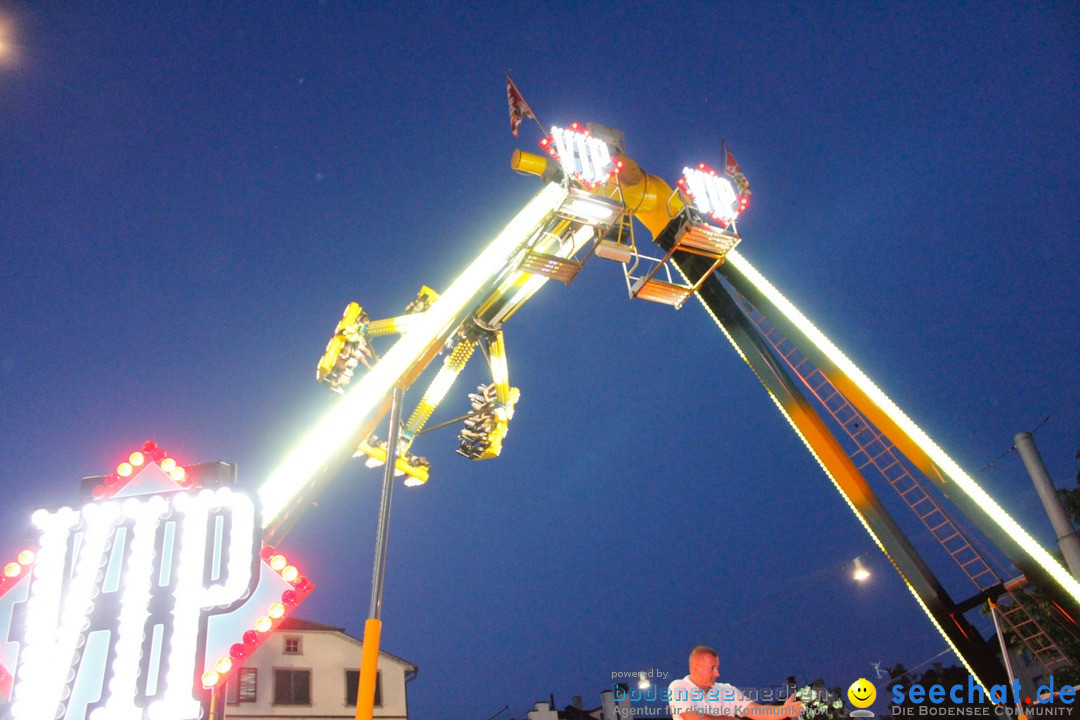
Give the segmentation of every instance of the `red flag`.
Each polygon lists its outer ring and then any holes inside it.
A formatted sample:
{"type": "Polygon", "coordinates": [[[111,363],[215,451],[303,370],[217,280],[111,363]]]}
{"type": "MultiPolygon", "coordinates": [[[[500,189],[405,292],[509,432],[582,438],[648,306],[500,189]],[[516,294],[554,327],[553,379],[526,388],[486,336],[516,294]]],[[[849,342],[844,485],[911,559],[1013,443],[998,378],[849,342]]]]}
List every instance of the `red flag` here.
{"type": "Polygon", "coordinates": [[[742,174],[740,169],[733,155],[729,149],[725,148],[726,155],[725,166],[725,173],[729,176],[734,178],[735,177],[742,174]]]}
{"type": "Polygon", "coordinates": [[[509,108],[511,129],[515,137],[518,137],[518,128],[527,117],[536,120],[535,115],[517,87],[509,75],[507,73],[507,92],[509,108]]]}
{"type": "Polygon", "coordinates": [[[751,193],[748,181],[739,166],[730,150],[725,147],[725,173],[734,180],[739,191],[740,195],[748,197],[751,193]]]}

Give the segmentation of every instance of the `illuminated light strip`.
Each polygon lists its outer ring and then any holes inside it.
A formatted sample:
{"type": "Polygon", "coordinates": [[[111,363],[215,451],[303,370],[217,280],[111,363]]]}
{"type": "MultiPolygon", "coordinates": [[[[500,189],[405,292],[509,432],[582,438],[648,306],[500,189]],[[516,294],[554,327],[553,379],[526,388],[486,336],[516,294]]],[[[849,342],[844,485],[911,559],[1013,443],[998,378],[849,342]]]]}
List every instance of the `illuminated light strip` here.
{"type": "Polygon", "coordinates": [[[424,425],[450,389],[474,352],[477,343],[471,340],[466,340],[459,343],[445,360],[443,366],[432,380],[413,413],[406,424],[406,431],[411,435],[415,435],[424,425]]]}
{"type": "Polygon", "coordinates": [[[466,304],[503,268],[514,252],[544,218],[559,207],[568,195],[567,190],[556,183],[549,183],[520,212],[434,303],[412,329],[398,340],[375,366],[369,370],[299,442],[259,488],[264,513],[263,528],[269,526],[286,507],[299,490],[307,484],[327,458],[352,441],[363,422],[382,402],[403,373],[417,362],[428,347],[465,308],[466,304]]]}
{"type": "Polygon", "coordinates": [[[369,337],[381,337],[393,334],[404,334],[410,331],[421,322],[425,313],[415,313],[406,315],[369,322],[365,330],[365,334],[369,337]]]}
{"type": "MultiPolygon", "coordinates": [[[[543,275],[533,275],[521,285],[512,298],[507,304],[505,312],[501,314],[500,322],[504,321],[508,318],[510,313],[514,312],[518,307],[532,297],[542,286],[546,284],[549,278],[543,275]]],[[[526,273],[519,273],[518,277],[528,274],[526,273]]]]}
{"type": "MultiPolygon", "coordinates": [[[[851,500],[780,401],[764,382],[762,384],[770,399],[836,489],[873,541],[886,557],[890,556],[881,541],[858,509],[851,500]]],[[[924,613],[956,656],[980,686],[986,687],[930,611],[914,588],[897,568],[898,573],[924,613]]],[[[702,297],[699,292],[695,292],[695,296],[738,354],[756,374],[753,366],[729,332],[702,297]]],[[[689,280],[678,264],[674,263],[675,267],[683,277],[685,282],[689,280]]]]}
{"type": "Polygon", "coordinates": [[[489,347],[490,365],[496,391],[496,396],[499,402],[504,404],[508,401],[510,392],[504,334],[500,329],[496,334],[489,347]]]}
{"type": "Polygon", "coordinates": [[[563,209],[566,213],[589,220],[599,221],[609,219],[618,212],[618,208],[607,203],[592,202],[583,198],[575,198],[565,205],[563,209]]]}
{"type": "Polygon", "coordinates": [[[799,329],[839,370],[845,374],[904,432],[1003,530],[1015,541],[1076,600],[1080,603],[1080,583],[1071,575],[942,449],[883,392],[781,293],[735,250],[728,252],[727,259],[737,269],[799,329]]]}

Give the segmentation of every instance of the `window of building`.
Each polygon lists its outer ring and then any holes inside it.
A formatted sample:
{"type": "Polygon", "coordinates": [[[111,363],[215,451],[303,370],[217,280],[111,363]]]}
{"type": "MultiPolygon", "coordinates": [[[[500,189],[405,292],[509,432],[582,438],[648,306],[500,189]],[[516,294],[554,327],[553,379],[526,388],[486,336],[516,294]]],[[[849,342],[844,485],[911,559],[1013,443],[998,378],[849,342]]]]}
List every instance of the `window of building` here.
{"type": "MultiPolygon", "coordinates": [[[[360,670],[345,670],[346,706],[355,707],[357,703],[360,670]]],[[[381,686],[381,671],[377,671],[374,696],[374,707],[382,707],[381,686]]]]}
{"type": "Polygon", "coordinates": [[[284,669],[274,668],[274,690],[273,705],[311,705],[311,671],[307,669],[284,669]]]}
{"type": "Polygon", "coordinates": [[[257,668],[241,668],[239,672],[239,678],[238,688],[239,702],[256,702],[257,684],[257,668]]]}
{"type": "Polygon", "coordinates": [[[284,636],[284,647],[283,654],[290,655],[298,655],[302,654],[302,638],[298,636],[284,636]]]}
{"type": "Polygon", "coordinates": [[[226,699],[228,704],[236,704],[252,702],[256,702],[257,678],[257,668],[241,668],[229,680],[226,692],[226,699]]]}

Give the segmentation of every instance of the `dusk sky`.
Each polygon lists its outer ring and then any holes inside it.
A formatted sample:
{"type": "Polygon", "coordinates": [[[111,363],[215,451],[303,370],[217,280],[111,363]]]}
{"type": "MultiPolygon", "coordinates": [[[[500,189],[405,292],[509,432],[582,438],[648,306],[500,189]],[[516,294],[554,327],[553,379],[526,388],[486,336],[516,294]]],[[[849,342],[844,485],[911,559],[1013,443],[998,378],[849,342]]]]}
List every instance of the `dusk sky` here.
{"type": "MultiPolygon", "coordinates": [[[[399,314],[423,283],[442,291],[542,184],[508,168],[515,147],[539,153],[536,123],[509,132],[505,82],[508,69],[545,125],[596,121],[624,131],[630,157],[673,184],[686,164],[722,165],[721,141],[733,150],[754,191],[739,250],[1047,547],[1053,532],[1011,443],[1014,433],[1031,429],[1055,481],[1070,488],[1080,467],[1080,325],[1077,300],[1080,166],[1078,71],[1080,12],[1074,2],[1016,3],[402,3],[38,3],[0,2],[0,557],[21,549],[33,509],[76,502],[79,478],[107,472],[148,438],[183,460],[237,462],[241,483],[257,488],[337,396],[315,382],[315,366],[345,304],[355,299],[376,318],[399,314]]],[[[946,646],[752,374],[698,303],[674,309],[628,297],[619,264],[595,258],[568,288],[551,282],[505,326],[511,381],[522,393],[501,457],[476,464],[457,455],[454,429],[424,435],[413,449],[434,464],[429,484],[395,493],[385,588],[382,648],[420,666],[408,689],[411,718],[484,720],[505,707],[517,719],[552,692],[560,708],[578,694],[593,708],[614,674],[652,669],[681,678],[690,648],[703,643],[718,648],[722,679],[743,687],[777,686],[789,675],[846,687],[876,664],[919,666],[946,646]],[[848,580],[843,566],[862,554],[875,576],[862,586],[848,580]]],[[[318,586],[297,615],[361,634],[368,607],[381,473],[353,461],[281,546],[318,586]]],[[[433,422],[461,414],[486,371],[478,354],[433,422]]],[[[927,551],[955,599],[974,593],[927,551]]],[[[896,517],[920,549],[930,547],[911,514],[896,517]]]]}

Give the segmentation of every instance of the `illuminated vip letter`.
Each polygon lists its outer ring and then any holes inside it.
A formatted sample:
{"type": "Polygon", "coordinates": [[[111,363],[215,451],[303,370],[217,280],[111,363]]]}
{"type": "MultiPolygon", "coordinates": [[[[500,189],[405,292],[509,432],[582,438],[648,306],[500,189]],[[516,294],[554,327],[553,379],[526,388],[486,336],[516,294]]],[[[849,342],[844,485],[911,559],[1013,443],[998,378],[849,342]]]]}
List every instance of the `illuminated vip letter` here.
{"type": "Polygon", "coordinates": [[[584,182],[593,184],[603,182],[609,175],[613,167],[613,163],[607,143],[584,132],[556,127],[552,127],[551,133],[560,164],[565,173],[575,176],[584,182]]]}
{"type": "Polygon", "coordinates": [[[737,198],[729,181],[713,173],[697,169],[683,168],[684,176],[695,205],[701,211],[711,215],[717,219],[730,220],[734,215],[737,198]]]}
{"type": "Polygon", "coordinates": [[[33,515],[32,522],[41,532],[41,547],[34,567],[22,646],[12,698],[11,717],[15,720],[23,718],[56,718],[67,693],[69,676],[73,666],[77,666],[81,658],[77,655],[98,588],[99,570],[119,512],[117,502],[87,505],[82,512],[82,531],[76,534],[73,541],[78,550],[74,573],[64,588],[69,535],[79,524],[79,515],[67,507],[51,514],[41,509],[33,515]]]}
{"type": "Polygon", "coordinates": [[[140,720],[143,711],[136,705],[137,687],[147,622],[150,616],[150,606],[154,569],[154,546],[160,521],[169,513],[169,503],[163,496],[152,496],[145,503],[131,497],[122,504],[125,518],[134,520],[128,557],[123,576],[119,615],[116,631],[114,661],[103,708],[94,711],[92,717],[96,720],[104,718],[140,720]]]}
{"type": "Polygon", "coordinates": [[[590,147],[589,138],[581,133],[574,133],[574,144],[575,150],[578,160],[577,165],[577,169],[582,178],[591,181],[595,173],[590,152],[590,147]]]}
{"type": "Polygon", "coordinates": [[[52,513],[41,509],[31,517],[40,541],[25,602],[19,654],[9,711],[12,720],[29,720],[82,717],[87,709],[92,720],[141,720],[146,712],[156,720],[194,720],[202,715],[201,695],[195,684],[208,614],[234,609],[248,594],[256,580],[258,528],[255,505],[249,496],[221,487],[192,494],[185,492],[138,496],[88,504],[78,513],[68,507],[52,513]],[[153,609],[163,590],[172,590],[171,619],[159,617],[167,608],[153,609]],[[163,521],[166,525],[164,547],[156,547],[163,521]],[[146,646],[153,647],[149,657],[143,657],[146,646]]]}
{"type": "Polygon", "coordinates": [[[183,720],[200,717],[201,702],[194,694],[192,669],[196,668],[200,625],[205,612],[229,606],[245,597],[252,579],[252,568],[256,554],[252,540],[255,527],[255,509],[250,497],[224,488],[215,491],[203,490],[194,495],[179,492],[173,499],[174,510],[183,518],[179,541],[179,561],[174,590],[175,602],[172,613],[172,631],[163,698],[151,704],[149,714],[152,720],[183,720]],[[231,521],[228,551],[221,551],[228,564],[220,569],[219,577],[224,576],[224,582],[206,584],[207,538],[217,526],[213,536],[220,537],[220,519],[214,520],[210,513],[227,508],[231,521]]]}
{"type": "Polygon", "coordinates": [[[571,175],[579,171],[575,150],[576,150],[573,135],[575,134],[561,128],[553,127],[552,132],[560,162],[565,172],[571,175]]]}

